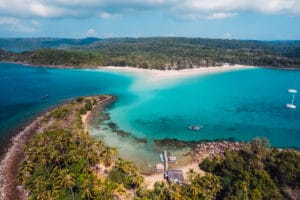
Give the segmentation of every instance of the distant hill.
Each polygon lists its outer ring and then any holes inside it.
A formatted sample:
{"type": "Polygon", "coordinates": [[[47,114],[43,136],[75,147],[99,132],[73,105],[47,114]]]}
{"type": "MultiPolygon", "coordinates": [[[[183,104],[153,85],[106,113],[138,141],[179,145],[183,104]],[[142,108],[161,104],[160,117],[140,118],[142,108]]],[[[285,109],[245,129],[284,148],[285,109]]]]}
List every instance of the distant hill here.
{"type": "Polygon", "coordinates": [[[111,51],[111,50],[115,51],[119,48],[119,51],[128,50],[134,50],[148,52],[157,51],[155,52],[161,53],[161,51],[165,51],[166,53],[171,50],[172,52],[178,50],[202,51],[207,50],[211,51],[215,50],[228,51],[257,51],[255,52],[263,51],[267,53],[277,54],[281,56],[292,58],[300,58],[300,40],[288,41],[267,41],[245,40],[212,39],[202,38],[191,38],[169,37],[164,37],[160,38],[153,37],[155,38],[123,38],[109,39],[101,40],[91,44],[81,47],[84,50],[111,51]]]}
{"type": "Polygon", "coordinates": [[[65,48],[69,46],[88,45],[92,43],[101,40],[98,38],[88,37],[90,38],[79,39],[75,39],[55,38],[0,38],[0,49],[4,49],[5,50],[18,52],[25,51],[31,51],[43,48],[65,48]]]}
{"type": "Polygon", "coordinates": [[[61,48],[59,49],[38,49],[31,52],[16,53],[8,52],[0,52],[0,60],[5,61],[16,61],[40,65],[65,65],[78,67],[93,66],[105,66],[109,65],[118,66],[128,66],[144,68],[165,69],[180,69],[198,67],[217,66],[225,63],[272,67],[285,68],[300,68],[300,41],[270,41],[236,40],[211,39],[199,38],[160,37],[159,37],[154,38],[121,38],[96,40],[90,39],[79,40],[65,39],[48,40],[36,39],[37,46],[44,46],[41,48],[61,48]]]}

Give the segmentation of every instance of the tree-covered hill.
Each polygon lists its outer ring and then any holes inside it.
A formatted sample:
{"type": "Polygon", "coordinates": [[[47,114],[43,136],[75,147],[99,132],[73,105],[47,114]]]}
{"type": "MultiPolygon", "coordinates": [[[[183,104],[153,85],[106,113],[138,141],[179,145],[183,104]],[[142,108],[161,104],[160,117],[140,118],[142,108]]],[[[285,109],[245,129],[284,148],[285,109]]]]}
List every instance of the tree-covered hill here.
{"type": "Polygon", "coordinates": [[[78,45],[87,45],[100,40],[101,39],[89,37],[91,38],[77,39],[57,38],[0,38],[0,49],[4,49],[10,51],[14,51],[18,52],[25,51],[30,51],[39,49],[44,48],[65,48],[68,46],[73,45],[71,46],[78,45]]]}
{"type": "Polygon", "coordinates": [[[109,65],[120,66],[128,66],[144,68],[167,69],[177,69],[212,66],[217,66],[225,63],[284,68],[300,68],[300,41],[270,41],[230,40],[213,39],[191,38],[167,38],[129,38],[107,39],[100,40],[89,44],[73,46],[71,45],[67,48],[63,50],[53,49],[40,49],[35,51],[29,52],[16,53],[0,52],[0,57],[1,61],[5,61],[22,62],[30,64],[45,65],[65,65],[78,67],[91,66],[105,66],[109,65]]]}

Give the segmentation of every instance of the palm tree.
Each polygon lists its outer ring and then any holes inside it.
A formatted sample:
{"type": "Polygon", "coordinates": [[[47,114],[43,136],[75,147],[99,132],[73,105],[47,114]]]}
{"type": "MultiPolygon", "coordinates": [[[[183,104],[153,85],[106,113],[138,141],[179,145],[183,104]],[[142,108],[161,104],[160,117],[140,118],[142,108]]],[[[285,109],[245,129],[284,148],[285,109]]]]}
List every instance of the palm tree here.
{"type": "Polygon", "coordinates": [[[166,184],[163,182],[156,182],[154,185],[154,192],[158,197],[158,199],[165,200],[163,199],[167,199],[167,191],[166,184]]]}
{"type": "Polygon", "coordinates": [[[136,172],[138,171],[135,171],[131,174],[130,174],[128,178],[129,178],[129,181],[132,186],[133,186],[134,196],[136,192],[136,187],[140,186],[143,183],[144,179],[142,175],[141,177],[141,175],[136,172]]]}
{"type": "Polygon", "coordinates": [[[62,159],[61,154],[57,151],[59,150],[52,150],[49,155],[49,158],[52,163],[52,164],[59,165],[61,163],[62,159]]]}
{"type": "Polygon", "coordinates": [[[124,159],[119,158],[116,163],[116,167],[122,171],[126,173],[130,173],[133,169],[135,167],[133,167],[131,162],[123,160],[124,159]]]}
{"type": "Polygon", "coordinates": [[[175,200],[182,200],[183,198],[181,194],[181,188],[179,187],[182,187],[177,184],[172,184],[169,189],[169,195],[170,199],[175,200]]]}
{"type": "Polygon", "coordinates": [[[143,183],[144,179],[143,177],[136,172],[133,172],[133,173],[129,175],[129,180],[134,189],[138,186],[139,186],[143,183]]]}
{"type": "Polygon", "coordinates": [[[193,182],[193,179],[194,181],[196,177],[200,175],[193,170],[195,169],[189,169],[189,171],[187,173],[188,177],[187,175],[188,179],[188,181],[193,182]]]}
{"type": "Polygon", "coordinates": [[[102,153],[102,159],[105,165],[105,166],[109,166],[111,165],[113,153],[109,147],[105,147],[105,148],[102,153]]]}
{"type": "Polygon", "coordinates": [[[48,174],[49,174],[49,170],[47,166],[48,166],[48,162],[50,161],[49,158],[49,156],[42,156],[39,160],[41,165],[44,166],[45,169],[48,174]]]}
{"type": "Polygon", "coordinates": [[[32,163],[27,161],[23,161],[20,166],[19,171],[26,176],[32,173],[32,172],[34,168],[33,164],[32,163]]]}
{"type": "Polygon", "coordinates": [[[99,156],[94,151],[91,151],[87,152],[87,153],[86,157],[89,162],[89,164],[94,165],[98,163],[99,161],[99,156]]]}
{"type": "Polygon", "coordinates": [[[95,148],[98,154],[99,154],[104,150],[105,146],[105,144],[103,142],[99,141],[94,141],[93,146],[94,146],[94,150],[95,148]]]}
{"type": "Polygon", "coordinates": [[[93,186],[90,181],[86,181],[82,184],[85,186],[81,189],[81,198],[84,199],[93,199],[93,186]]]}
{"type": "Polygon", "coordinates": [[[59,176],[57,179],[57,181],[62,187],[67,188],[69,189],[72,195],[72,199],[74,200],[74,194],[73,189],[76,184],[75,183],[74,176],[73,174],[69,174],[69,171],[65,169],[64,169],[60,171],[59,176]]]}
{"type": "Polygon", "coordinates": [[[117,185],[119,186],[115,189],[114,194],[119,197],[121,197],[125,195],[126,194],[126,190],[124,186],[121,184],[122,185],[117,185]]]}
{"type": "Polygon", "coordinates": [[[64,187],[69,188],[71,192],[72,196],[72,199],[74,200],[74,195],[73,188],[75,185],[74,179],[72,175],[68,174],[64,179],[64,187]]]}
{"type": "Polygon", "coordinates": [[[110,148],[112,157],[116,156],[118,152],[118,150],[117,149],[113,147],[114,148],[110,148]]]}
{"type": "Polygon", "coordinates": [[[203,198],[208,199],[215,199],[216,194],[221,190],[221,188],[220,179],[216,176],[208,174],[208,175],[201,177],[200,176],[194,181],[200,190],[201,191],[197,191],[198,193],[198,197],[199,195],[203,198]]]}
{"type": "Polygon", "coordinates": [[[46,199],[46,194],[45,179],[44,181],[42,177],[36,177],[33,182],[33,188],[32,188],[34,192],[33,193],[35,194],[35,198],[38,199],[46,199]]]}
{"type": "Polygon", "coordinates": [[[201,187],[199,187],[199,185],[194,182],[193,182],[187,187],[189,188],[189,192],[191,193],[193,199],[197,199],[202,190],[201,191],[201,187]]]}

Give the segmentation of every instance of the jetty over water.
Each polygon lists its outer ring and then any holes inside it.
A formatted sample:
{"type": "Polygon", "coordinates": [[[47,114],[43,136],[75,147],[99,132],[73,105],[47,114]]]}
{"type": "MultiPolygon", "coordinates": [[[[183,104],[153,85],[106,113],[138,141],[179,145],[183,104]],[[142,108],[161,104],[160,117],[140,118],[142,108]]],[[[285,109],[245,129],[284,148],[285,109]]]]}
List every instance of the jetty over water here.
{"type": "Polygon", "coordinates": [[[176,183],[180,185],[184,184],[183,183],[184,178],[183,177],[183,171],[181,170],[170,170],[169,167],[169,162],[171,163],[175,163],[176,161],[176,157],[174,156],[170,156],[168,152],[165,149],[161,155],[160,154],[163,165],[162,163],[158,163],[156,166],[156,170],[159,172],[160,171],[164,171],[164,177],[168,182],[169,183],[176,183]]]}
{"type": "Polygon", "coordinates": [[[165,149],[163,153],[164,161],[164,171],[167,172],[169,167],[168,162],[168,157],[167,152],[165,149]]]}

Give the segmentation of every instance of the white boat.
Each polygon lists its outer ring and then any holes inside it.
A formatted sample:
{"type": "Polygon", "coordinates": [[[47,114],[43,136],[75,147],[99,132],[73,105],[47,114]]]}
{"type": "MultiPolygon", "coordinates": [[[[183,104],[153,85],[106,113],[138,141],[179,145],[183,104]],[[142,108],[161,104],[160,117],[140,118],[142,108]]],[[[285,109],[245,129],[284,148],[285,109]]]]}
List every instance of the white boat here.
{"type": "Polygon", "coordinates": [[[296,89],[290,88],[292,89],[288,89],[289,94],[290,93],[293,93],[294,94],[298,92],[296,89]]]}
{"type": "Polygon", "coordinates": [[[164,162],[164,158],[163,154],[160,154],[160,158],[161,162],[164,162]]]}
{"type": "Polygon", "coordinates": [[[188,129],[191,130],[198,131],[203,128],[203,126],[193,125],[191,126],[189,126],[188,129]]]}
{"type": "Polygon", "coordinates": [[[47,94],[40,97],[41,100],[45,100],[50,96],[47,94]]]}
{"type": "Polygon", "coordinates": [[[293,94],[292,98],[292,102],[290,104],[286,104],[286,106],[287,108],[296,109],[296,105],[294,104],[294,100],[295,94],[293,94]]]}
{"type": "Polygon", "coordinates": [[[296,105],[292,104],[286,104],[286,106],[287,108],[296,109],[296,105]]]}

